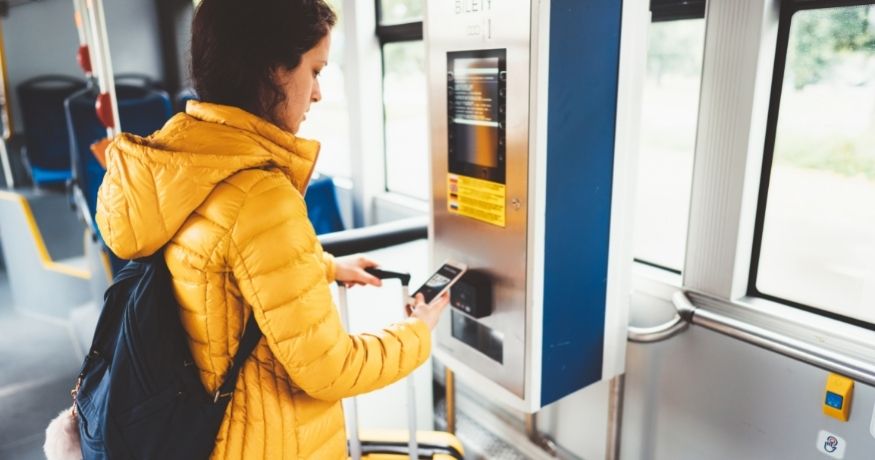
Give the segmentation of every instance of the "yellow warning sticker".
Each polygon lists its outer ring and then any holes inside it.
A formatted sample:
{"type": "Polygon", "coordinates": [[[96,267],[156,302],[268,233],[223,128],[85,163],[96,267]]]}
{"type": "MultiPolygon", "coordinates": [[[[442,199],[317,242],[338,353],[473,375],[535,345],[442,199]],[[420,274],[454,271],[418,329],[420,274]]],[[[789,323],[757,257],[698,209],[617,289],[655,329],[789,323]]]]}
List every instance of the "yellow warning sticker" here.
{"type": "Polygon", "coordinates": [[[447,201],[448,211],[453,214],[461,215],[501,227],[505,227],[506,207],[506,186],[498,183],[449,173],[447,187],[448,194],[447,201]]]}

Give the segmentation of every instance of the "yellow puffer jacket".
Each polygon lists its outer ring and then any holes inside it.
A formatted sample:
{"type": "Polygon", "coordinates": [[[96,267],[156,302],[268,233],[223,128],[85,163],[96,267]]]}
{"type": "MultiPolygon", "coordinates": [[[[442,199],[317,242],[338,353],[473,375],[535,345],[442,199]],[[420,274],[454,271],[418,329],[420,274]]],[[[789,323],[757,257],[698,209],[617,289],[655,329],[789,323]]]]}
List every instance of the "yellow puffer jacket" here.
{"type": "Polygon", "coordinates": [[[120,135],[108,150],[108,170],[99,194],[97,222],[109,247],[119,256],[126,259],[148,256],[164,247],[189,344],[207,392],[216,391],[229,368],[251,310],[265,336],[243,367],[217,439],[212,459],[339,459],[347,456],[341,399],[385,386],[404,377],[427,359],[431,346],[430,330],[421,320],[409,319],[374,334],[348,335],[342,327],[328,287],[334,278],[334,258],[324,253],[308,220],[303,196],[320,147],[314,142],[300,139],[240,109],[204,103],[189,103],[186,114],[177,115],[150,138],[120,135]]]}

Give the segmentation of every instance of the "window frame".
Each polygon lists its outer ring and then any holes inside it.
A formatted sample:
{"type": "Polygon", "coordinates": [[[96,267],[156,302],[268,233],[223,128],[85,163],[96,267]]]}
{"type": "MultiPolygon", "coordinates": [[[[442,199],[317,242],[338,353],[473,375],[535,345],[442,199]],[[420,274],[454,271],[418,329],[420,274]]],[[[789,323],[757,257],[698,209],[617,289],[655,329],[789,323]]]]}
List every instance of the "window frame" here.
{"type": "MultiPolygon", "coordinates": [[[[424,18],[414,21],[383,25],[382,20],[383,15],[382,6],[382,0],[374,0],[375,6],[376,28],[375,32],[378,40],[381,60],[381,84],[385,84],[385,48],[387,44],[424,41],[424,18]]],[[[386,107],[384,98],[381,105],[381,110],[383,118],[383,131],[382,135],[383,143],[383,192],[387,194],[402,197],[400,201],[405,201],[409,203],[427,201],[403,192],[390,190],[388,183],[389,179],[388,161],[387,154],[386,107]]]]}
{"type": "Polygon", "coordinates": [[[774,161],[775,145],[787,59],[792,20],[796,13],[802,11],[871,5],[875,6],[874,0],[784,0],[781,6],[767,120],[765,141],[754,227],[753,241],[747,287],[747,295],[790,306],[804,311],[870,330],[875,331],[875,324],[810,305],[762,292],[756,286],[759,268],[771,176],[774,161]]]}

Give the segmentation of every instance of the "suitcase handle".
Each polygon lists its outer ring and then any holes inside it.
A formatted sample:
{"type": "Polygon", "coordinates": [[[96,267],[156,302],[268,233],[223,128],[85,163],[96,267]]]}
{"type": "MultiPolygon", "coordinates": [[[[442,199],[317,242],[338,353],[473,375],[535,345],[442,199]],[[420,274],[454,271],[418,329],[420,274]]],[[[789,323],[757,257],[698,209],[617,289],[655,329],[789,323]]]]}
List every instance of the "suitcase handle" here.
{"type": "Polygon", "coordinates": [[[410,273],[405,273],[389,271],[376,268],[365,268],[364,270],[368,273],[380,279],[397,279],[401,281],[402,286],[409,286],[409,284],[411,277],[410,273]]]}
{"type": "MultiPolygon", "coordinates": [[[[376,268],[365,268],[364,271],[377,278],[382,280],[387,279],[398,279],[401,283],[403,287],[408,287],[412,276],[408,273],[397,272],[384,270],[376,268]]],[[[335,281],[339,286],[344,287],[343,282],[339,281],[335,281]]]]}
{"type": "MultiPolygon", "coordinates": [[[[412,374],[406,378],[408,405],[408,421],[409,437],[407,445],[410,460],[415,460],[419,458],[419,448],[416,436],[417,431],[415,385],[412,374]]],[[[349,413],[347,429],[349,438],[348,445],[350,456],[353,460],[360,460],[362,456],[362,446],[358,433],[358,417],[356,399],[352,397],[346,408],[349,413]]],[[[409,298],[408,291],[411,274],[389,271],[376,268],[364,268],[366,272],[380,279],[399,279],[402,285],[402,301],[407,302],[409,298]]],[[[338,297],[338,306],[344,326],[349,331],[349,319],[345,285],[338,280],[337,284],[339,289],[338,297]]]]}

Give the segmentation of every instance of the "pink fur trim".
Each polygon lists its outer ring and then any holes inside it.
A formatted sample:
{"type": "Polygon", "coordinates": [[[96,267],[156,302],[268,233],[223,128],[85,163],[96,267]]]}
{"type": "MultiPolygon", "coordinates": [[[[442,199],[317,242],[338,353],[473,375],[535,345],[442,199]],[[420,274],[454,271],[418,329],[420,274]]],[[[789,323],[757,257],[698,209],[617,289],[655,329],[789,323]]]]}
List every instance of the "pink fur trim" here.
{"type": "Polygon", "coordinates": [[[83,458],[81,450],[79,428],[78,430],[78,418],[72,415],[72,408],[65,408],[57,417],[51,421],[46,430],[46,440],[44,446],[44,452],[48,460],[82,460],[83,458]]]}

